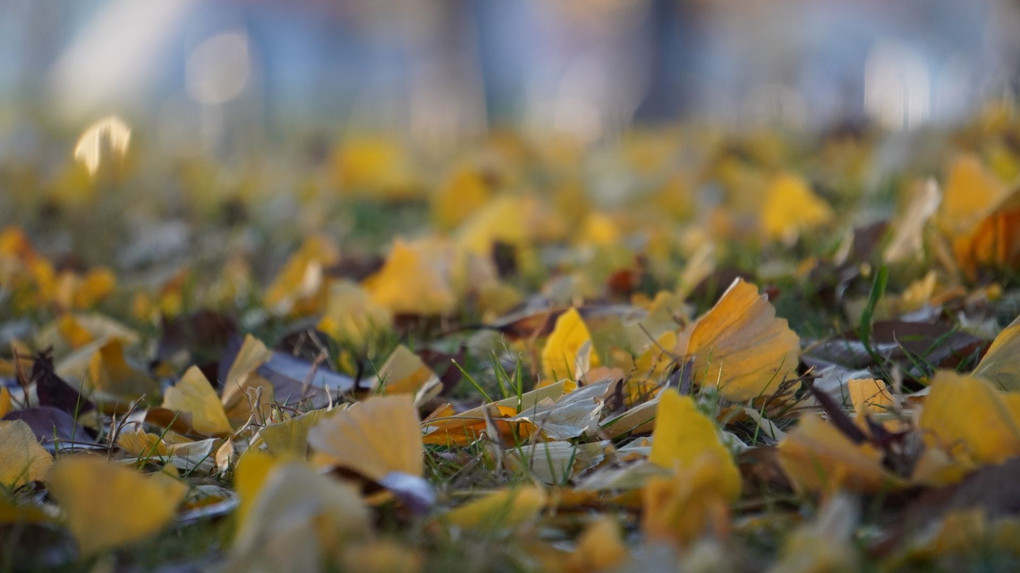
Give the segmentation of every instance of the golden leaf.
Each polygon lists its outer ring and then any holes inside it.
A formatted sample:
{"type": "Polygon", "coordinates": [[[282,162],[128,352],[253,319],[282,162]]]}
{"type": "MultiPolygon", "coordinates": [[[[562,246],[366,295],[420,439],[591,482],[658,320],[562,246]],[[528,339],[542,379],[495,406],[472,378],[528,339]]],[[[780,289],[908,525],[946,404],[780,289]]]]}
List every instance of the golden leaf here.
{"type": "Polygon", "coordinates": [[[779,444],[779,464],[797,490],[809,492],[828,492],[843,488],[854,491],[872,493],[902,484],[902,480],[889,473],[883,466],[881,452],[867,444],[857,445],[832,425],[826,423],[814,414],[807,414],[801,417],[799,425],[779,444]]]}
{"type": "Polygon", "coordinates": [[[397,238],[383,267],[378,272],[364,280],[362,285],[372,301],[396,314],[443,315],[452,312],[456,301],[447,279],[436,265],[436,261],[427,260],[422,251],[397,238]]]}
{"type": "Polygon", "coordinates": [[[666,469],[693,467],[700,458],[707,455],[717,464],[715,490],[722,498],[732,501],[739,497],[741,489],[740,474],[729,452],[719,439],[719,435],[713,421],[699,411],[691,397],[679,395],[675,390],[670,389],[661,394],[655,422],[652,447],[649,460],[666,469]]]}
{"type": "Polygon", "coordinates": [[[573,552],[568,559],[566,569],[570,572],[583,573],[609,570],[623,562],[628,557],[628,551],[623,539],[619,525],[610,516],[602,516],[588,525],[582,533],[573,552]]]}
{"type": "Polygon", "coordinates": [[[985,380],[972,376],[961,375],[950,371],[938,371],[934,377],[918,423],[926,444],[930,447],[939,448],[953,456],[970,460],[977,464],[997,464],[1020,454],[1020,394],[1002,393],[985,380]]]}
{"type": "Polygon", "coordinates": [[[127,467],[114,464],[94,456],[64,456],[51,467],[47,481],[51,492],[65,512],[68,526],[83,553],[90,554],[143,539],[160,530],[173,518],[177,506],[187,493],[188,487],[179,481],[145,476],[127,467]]]}
{"type": "Polygon", "coordinates": [[[799,338],[788,326],[787,320],[776,318],[774,308],[764,295],[759,295],[757,287],[737,278],[716,304],[684,333],[690,332],[685,348],[679,354],[694,359],[693,369],[694,381],[704,387],[718,387],[721,396],[730,401],[739,402],[770,394],[798,367],[799,338]]]}
{"type": "Polygon", "coordinates": [[[419,418],[409,394],[383,397],[372,397],[349,408],[321,422],[310,430],[307,443],[315,450],[322,454],[333,464],[356,472],[379,483],[389,472],[399,472],[421,477],[424,469],[424,455],[419,418]]]}
{"type": "Polygon", "coordinates": [[[234,360],[223,383],[221,401],[231,426],[240,426],[252,415],[256,406],[254,398],[261,392],[262,407],[266,408],[272,401],[273,396],[271,384],[256,373],[256,369],[271,358],[273,354],[262,342],[249,334],[245,337],[242,346],[234,360]]]}
{"type": "Polygon", "coordinates": [[[386,361],[379,369],[377,378],[385,394],[415,394],[422,386],[437,377],[422,360],[401,343],[394,350],[386,361]]]}
{"type": "Polygon", "coordinates": [[[591,336],[586,325],[578,312],[575,308],[570,308],[557,318],[555,325],[544,346],[541,355],[543,376],[547,380],[554,380],[566,378],[577,379],[585,372],[577,372],[582,365],[578,362],[583,360],[582,351],[587,344],[590,353],[589,367],[599,366],[598,356],[590,350],[591,336]]]}
{"type": "Polygon", "coordinates": [[[147,373],[130,365],[125,359],[123,345],[120,339],[113,338],[103,344],[91,355],[88,365],[88,383],[97,391],[111,397],[125,401],[134,400],[144,396],[150,399],[160,396],[160,390],[158,382],[150,377],[147,373]]]}
{"type": "Polygon", "coordinates": [[[766,237],[791,242],[795,241],[802,231],[821,227],[831,222],[834,218],[834,213],[827,203],[814,194],[806,182],[801,178],[792,174],[784,174],[773,180],[769,186],[762,208],[761,223],[766,237]]]}
{"type": "Polygon", "coordinates": [[[341,342],[345,342],[355,347],[364,347],[374,333],[388,331],[392,322],[392,316],[388,309],[374,303],[363,289],[350,281],[340,280],[330,285],[326,301],[325,311],[318,325],[319,329],[341,342]]]}
{"type": "Polygon", "coordinates": [[[682,547],[709,531],[721,538],[729,529],[729,504],[736,499],[728,496],[727,492],[720,490],[720,480],[727,481],[729,472],[726,463],[732,464],[727,453],[724,459],[713,453],[708,453],[696,458],[693,463],[679,468],[672,476],[652,475],[641,492],[642,506],[641,528],[650,538],[670,540],[682,547]]]}
{"type": "Polygon", "coordinates": [[[175,411],[189,414],[191,419],[191,426],[197,433],[207,436],[221,436],[230,434],[233,430],[222,405],[215,391],[205,376],[197,366],[191,366],[174,386],[166,390],[162,407],[175,411]]]}
{"type": "Polygon", "coordinates": [[[468,529],[495,529],[514,528],[534,519],[545,505],[548,497],[539,487],[526,486],[496,491],[471,501],[452,510],[443,516],[443,520],[448,524],[468,529]]]}
{"type": "Polygon", "coordinates": [[[42,480],[52,463],[52,457],[39,443],[30,426],[22,420],[4,421],[0,420],[0,485],[11,490],[29,481],[42,480]]]}
{"type": "Polygon", "coordinates": [[[994,383],[1000,388],[1009,391],[1020,391],[1020,361],[1016,360],[1020,352],[1020,317],[1013,320],[1013,322],[997,335],[977,366],[971,374],[994,383]]]}

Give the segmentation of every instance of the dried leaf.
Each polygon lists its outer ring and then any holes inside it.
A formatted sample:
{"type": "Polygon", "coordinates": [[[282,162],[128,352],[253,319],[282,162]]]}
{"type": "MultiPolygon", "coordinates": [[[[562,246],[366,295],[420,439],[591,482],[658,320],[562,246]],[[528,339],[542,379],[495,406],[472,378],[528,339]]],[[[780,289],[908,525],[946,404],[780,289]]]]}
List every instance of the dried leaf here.
{"type": "Polygon", "coordinates": [[[728,400],[740,402],[771,394],[798,367],[799,337],[789,328],[786,319],[775,318],[775,310],[764,295],[759,295],[757,287],[737,278],[714,306],[685,332],[690,332],[685,346],[680,354],[694,359],[694,381],[704,387],[718,387],[721,395],[728,400]]]}

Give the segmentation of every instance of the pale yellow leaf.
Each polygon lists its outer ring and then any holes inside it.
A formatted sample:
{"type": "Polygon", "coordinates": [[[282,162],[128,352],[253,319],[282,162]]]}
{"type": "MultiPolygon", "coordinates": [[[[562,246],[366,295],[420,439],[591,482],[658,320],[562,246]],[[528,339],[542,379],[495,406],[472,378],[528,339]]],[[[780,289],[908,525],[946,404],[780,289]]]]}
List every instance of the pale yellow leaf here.
{"type": "Polygon", "coordinates": [[[51,467],[47,481],[51,492],[65,512],[68,527],[84,554],[90,554],[143,539],[157,532],[172,520],[178,505],[189,489],[184,483],[169,479],[156,479],[141,474],[131,468],[114,464],[94,456],[64,456],[51,467]]]}
{"type": "Polygon", "coordinates": [[[220,436],[230,434],[233,430],[221,403],[212,386],[197,366],[191,366],[177,383],[165,391],[162,407],[175,411],[190,414],[192,428],[200,434],[207,436],[220,436]]]}
{"type": "Polygon", "coordinates": [[[407,394],[383,397],[371,397],[321,422],[309,431],[308,444],[336,465],[353,471],[378,482],[390,472],[400,472],[422,477],[424,467],[424,455],[419,418],[412,402],[412,397],[407,394]]]}
{"type": "Polygon", "coordinates": [[[13,489],[28,482],[42,479],[52,464],[52,457],[39,443],[30,426],[22,420],[4,421],[0,420],[0,486],[6,488],[13,489]]]}
{"type": "Polygon", "coordinates": [[[514,528],[534,519],[545,505],[548,496],[539,487],[525,486],[520,488],[505,489],[490,493],[462,505],[448,512],[443,518],[446,523],[468,529],[495,529],[514,528]]]}

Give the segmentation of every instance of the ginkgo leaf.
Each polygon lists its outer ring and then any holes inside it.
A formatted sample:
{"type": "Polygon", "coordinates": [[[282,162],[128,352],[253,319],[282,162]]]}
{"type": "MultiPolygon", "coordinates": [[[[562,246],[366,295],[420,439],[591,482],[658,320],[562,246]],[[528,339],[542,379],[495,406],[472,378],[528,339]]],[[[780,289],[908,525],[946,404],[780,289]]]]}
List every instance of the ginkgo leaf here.
{"type": "Polygon", "coordinates": [[[883,381],[874,379],[851,379],[846,382],[847,391],[857,416],[857,424],[866,429],[865,415],[885,425],[891,432],[906,428],[892,417],[897,407],[896,401],[883,381]]]}
{"type": "Polygon", "coordinates": [[[778,445],[780,466],[796,488],[801,491],[814,492],[828,492],[843,488],[853,491],[873,492],[902,485],[902,480],[891,474],[882,466],[882,453],[868,444],[856,444],[833,425],[824,422],[817,415],[807,414],[800,418],[799,425],[778,445]]]}
{"type": "Polygon", "coordinates": [[[327,237],[317,235],[306,238],[300,249],[293,254],[266,291],[264,302],[269,309],[280,314],[299,313],[317,310],[320,296],[324,285],[324,268],[337,260],[339,256],[337,249],[327,237]]]}
{"type": "Polygon", "coordinates": [[[623,539],[621,529],[617,522],[605,514],[588,525],[579,537],[573,552],[567,562],[567,571],[574,573],[584,573],[611,570],[625,561],[628,555],[627,547],[623,539]]]}
{"type": "Polygon", "coordinates": [[[989,215],[980,222],[966,239],[958,242],[954,245],[958,259],[965,270],[973,277],[979,267],[1002,268],[1012,269],[1020,265],[1020,190],[1016,190],[1011,194],[1003,199],[989,215]]]}
{"type": "MultiPolygon", "coordinates": [[[[706,532],[711,532],[721,538],[729,528],[729,506],[736,498],[726,485],[730,471],[725,464],[733,462],[712,453],[697,457],[691,464],[678,467],[672,476],[651,476],[642,490],[642,507],[641,528],[650,538],[669,540],[681,546],[685,546],[706,532]]],[[[739,478],[736,494],[739,495],[739,478]]]]}
{"type": "Polygon", "coordinates": [[[531,431],[523,426],[532,427],[530,422],[511,423],[500,419],[515,416],[522,410],[533,408],[545,399],[555,400],[564,395],[565,380],[521,394],[519,398],[515,396],[457,413],[448,405],[437,409],[422,423],[424,433],[423,442],[427,444],[446,445],[469,445],[483,435],[486,425],[485,413],[487,409],[497,425],[509,435],[513,431],[518,431],[518,435],[527,436],[531,431]]]}
{"type": "Polygon", "coordinates": [[[985,354],[972,373],[972,375],[995,383],[999,388],[1009,391],[1020,391],[1020,361],[1016,360],[1020,352],[1020,316],[995,337],[985,354]]]}
{"type": "Polygon", "coordinates": [[[47,481],[51,492],[65,512],[68,526],[83,553],[90,554],[143,539],[157,532],[172,520],[177,506],[187,493],[188,487],[180,481],[143,475],[128,467],[114,464],[94,456],[64,456],[51,467],[47,481]]]}
{"type": "Polygon", "coordinates": [[[564,440],[574,438],[584,434],[594,434],[597,428],[605,400],[606,394],[610,392],[615,380],[606,380],[584,386],[562,396],[555,401],[545,400],[513,417],[510,421],[526,421],[532,424],[547,438],[553,440],[564,440]]]}
{"type": "Polygon", "coordinates": [[[248,516],[258,494],[271,471],[279,465],[291,461],[287,456],[274,456],[264,451],[249,449],[242,454],[238,460],[233,476],[233,485],[239,499],[239,504],[237,510],[237,523],[242,524],[248,522],[248,516]]]}
{"type": "Polygon", "coordinates": [[[342,280],[331,283],[327,294],[324,314],[318,325],[319,329],[340,341],[362,348],[374,333],[388,331],[392,322],[392,316],[388,309],[373,302],[364,289],[351,281],[342,280]]]}
{"type": "MultiPolygon", "coordinates": [[[[685,346],[679,354],[693,359],[693,381],[704,387],[718,387],[720,395],[730,401],[739,402],[770,394],[790,375],[797,370],[799,351],[799,338],[788,326],[787,320],[776,317],[774,308],[764,295],[759,295],[757,287],[738,278],[730,286],[715,305],[683,333],[689,332],[685,346]]],[[[683,346],[683,335],[679,344],[683,346]]]]}
{"type": "Polygon", "coordinates": [[[165,393],[162,407],[190,415],[190,422],[192,427],[197,433],[207,436],[218,436],[230,434],[233,430],[218,396],[205,376],[197,366],[191,366],[173,387],[168,388],[165,393]]]}
{"type": "Polygon", "coordinates": [[[160,395],[159,383],[145,372],[129,364],[125,358],[122,340],[114,338],[103,344],[92,354],[88,364],[89,377],[87,381],[94,390],[108,396],[125,401],[130,401],[144,396],[151,400],[160,395]]]}
{"type": "Polygon", "coordinates": [[[39,443],[34,433],[28,424],[20,420],[6,421],[0,420],[0,486],[13,490],[20,485],[33,481],[42,480],[52,463],[52,456],[39,443]]]}
{"type": "Polygon", "coordinates": [[[391,472],[400,472],[419,477],[423,476],[424,462],[420,422],[409,395],[396,395],[384,397],[372,397],[330,417],[312,428],[308,436],[308,444],[333,464],[353,471],[378,482],[391,472]]]}
{"type": "Polygon", "coordinates": [[[693,467],[700,459],[707,456],[716,466],[715,490],[719,496],[732,501],[739,497],[741,489],[740,474],[729,452],[720,440],[715,424],[698,410],[692,398],[688,396],[680,396],[675,390],[669,389],[661,395],[653,433],[653,441],[649,461],[667,469],[693,467]]]}
{"type": "Polygon", "coordinates": [[[892,235],[883,252],[883,259],[888,263],[896,263],[913,260],[921,253],[923,246],[923,232],[926,225],[936,213],[942,201],[942,194],[935,180],[928,180],[915,191],[910,201],[897,221],[891,223],[892,235]]]}
{"type": "Polygon", "coordinates": [[[402,344],[397,346],[379,369],[377,378],[385,394],[414,394],[422,387],[434,379],[438,380],[435,373],[415,354],[402,344]]]}
{"type": "Polygon", "coordinates": [[[439,228],[449,230],[454,228],[474,213],[483,208],[489,199],[492,191],[483,171],[473,167],[465,167],[457,170],[449,176],[448,180],[438,188],[431,198],[431,210],[433,219],[439,228]]]}
{"type": "Polygon", "coordinates": [[[251,335],[247,335],[224,379],[221,400],[231,426],[241,426],[257,409],[256,399],[260,394],[265,408],[272,400],[273,396],[272,385],[256,373],[257,368],[272,358],[274,354],[261,341],[251,335]]]}
{"type": "Polygon", "coordinates": [[[354,488],[330,479],[303,463],[289,462],[270,468],[262,480],[253,500],[244,512],[226,567],[227,571],[250,571],[254,569],[270,571],[297,570],[322,570],[328,557],[348,543],[364,538],[370,531],[368,510],[354,488]]]}
{"type": "Polygon", "coordinates": [[[582,369],[585,358],[582,351],[587,349],[588,367],[594,367],[599,365],[598,357],[591,349],[591,336],[583,319],[575,308],[570,308],[557,317],[553,330],[546,342],[541,354],[543,377],[547,380],[555,380],[565,378],[578,379],[585,372],[578,372],[582,369]]]}
{"type": "Polygon", "coordinates": [[[516,527],[535,518],[546,504],[547,496],[542,489],[532,486],[505,489],[490,493],[457,507],[443,516],[443,520],[448,524],[467,529],[507,529],[516,527]]]}
{"type": "Polygon", "coordinates": [[[773,180],[769,186],[762,208],[761,222],[764,233],[769,239],[781,239],[788,242],[794,241],[803,231],[820,227],[832,221],[835,215],[830,206],[823,200],[814,194],[806,182],[798,176],[791,174],[784,174],[773,180]]]}
{"type": "Polygon", "coordinates": [[[522,445],[508,452],[503,459],[509,467],[518,471],[526,469],[536,478],[547,484],[560,484],[570,479],[576,474],[601,463],[610,447],[610,441],[576,444],[566,441],[552,441],[548,442],[538,442],[522,445]]]}
{"type": "Polygon", "coordinates": [[[938,371],[933,379],[918,422],[918,426],[927,445],[944,450],[954,457],[962,457],[978,464],[997,464],[1020,454],[1020,394],[1000,392],[990,383],[980,378],[962,375],[949,371],[938,371]]]}
{"type": "Polygon", "coordinates": [[[435,315],[442,315],[451,313],[456,301],[447,278],[433,261],[428,260],[420,249],[398,239],[394,243],[390,253],[382,269],[365,280],[362,285],[372,301],[396,314],[435,315]]]}
{"type": "Polygon", "coordinates": [[[266,425],[258,432],[258,438],[265,443],[271,453],[275,455],[292,455],[303,458],[308,453],[308,435],[311,429],[324,419],[335,414],[339,410],[316,409],[279,423],[266,425]]]}
{"type": "Polygon", "coordinates": [[[969,155],[961,155],[953,160],[950,166],[945,185],[943,200],[936,216],[936,222],[951,239],[955,240],[969,235],[982,219],[988,215],[1005,195],[1005,188],[986,169],[979,158],[969,155]]]}
{"type": "Polygon", "coordinates": [[[90,175],[95,175],[104,159],[104,140],[112,154],[122,157],[127,153],[131,138],[131,130],[125,122],[119,118],[111,115],[98,120],[87,127],[77,141],[73,152],[75,159],[82,163],[90,175]]]}

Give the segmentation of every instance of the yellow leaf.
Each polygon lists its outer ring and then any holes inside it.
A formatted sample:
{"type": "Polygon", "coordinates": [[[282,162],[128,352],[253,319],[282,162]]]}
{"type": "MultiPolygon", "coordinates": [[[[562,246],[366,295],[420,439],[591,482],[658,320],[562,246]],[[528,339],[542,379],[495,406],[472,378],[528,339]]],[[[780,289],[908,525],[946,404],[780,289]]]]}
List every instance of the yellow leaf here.
{"type": "Polygon", "coordinates": [[[42,480],[52,463],[52,457],[39,443],[30,426],[22,420],[6,421],[0,420],[0,486],[11,489],[31,481],[42,480]]]}
{"type": "Polygon", "coordinates": [[[883,259],[888,263],[894,263],[910,261],[919,257],[923,249],[924,229],[928,222],[935,215],[942,200],[942,194],[934,180],[929,180],[914,190],[911,199],[897,220],[890,224],[892,235],[883,253],[883,259]]]}
{"type": "Polygon", "coordinates": [[[806,182],[796,175],[784,174],[773,180],[769,186],[762,208],[762,228],[767,237],[774,240],[779,239],[788,242],[794,242],[802,231],[821,227],[831,222],[834,218],[834,213],[827,203],[814,194],[806,182]]]}
{"type": "Polygon", "coordinates": [[[245,337],[242,346],[228,372],[222,391],[221,401],[231,426],[241,426],[252,414],[255,406],[254,397],[261,391],[263,407],[271,403],[273,397],[271,384],[256,373],[256,369],[271,358],[273,353],[260,341],[250,334],[245,337]]]}
{"type": "Polygon", "coordinates": [[[739,497],[741,489],[741,478],[729,452],[720,440],[716,427],[712,420],[698,411],[692,397],[679,395],[675,390],[670,389],[661,394],[655,422],[652,447],[649,460],[665,469],[692,468],[702,457],[709,456],[716,465],[715,493],[724,499],[732,501],[739,497]]]}
{"type": "Polygon", "coordinates": [[[714,306],[685,332],[690,332],[685,351],[678,353],[694,360],[693,370],[695,382],[705,387],[718,386],[720,394],[727,400],[739,402],[770,394],[798,367],[799,337],[789,328],[786,319],[776,318],[774,308],[764,295],[759,295],[757,287],[737,278],[714,306]]]}
{"type": "Polygon", "coordinates": [[[505,195],[497,197],[490,201],[464,222],[457,234],[457,244],[462,249],[478,255],[489,256],[495,241],[519,246],[527,242],[530,237],[530,232],[527,217],[529,210],[525,200],[519,197],[505,195]]]}
{"type": "Polygon", "coordinates": [[[88,367],[89,378],[87,380],[95,390],[111,397],[126,401],[134,400],[143,396],[152,399],[160,395],[159,384],[146,373],[129,365],[125,358],[122,340],[114,338],[109,340],[97,349],[90,357],[88,367]]]}
{"type": "Polygon", "coordinates": [[[608,570],[622,563],[628,557],[628,550],[622,538],[620,527],[611,517],[604,515],[587,526],[579,538],[576,547],[567,562],[567,571],[579,573],[608,570]]]}
{"type": "Polygon", "coordinates": [[[336,465],[349,469],[377,482],[391,472],[400,472],[419,477],[423,475],[424,464],[420,422],[410,396],[405,394],[385,397],[373,397],[356,404],[313,427],[308,436],[308,444],[336,465]]]}
{"type": "Polygon", "coordinates": [[[308,454],[308,445],[307,438],[311,428],[324,419],[334,414],[339,410],[331,410],[320,409],[310,411],[280,423],[266,425],[259,431],[258,435],[273,455],[292,455],[303,459],[308,454]]]}
{"type": "Polygon", "coordinates": [[[535,518],[546,503],[547,496],[539,487],[526,486],[517,488],[500,490],[489,494],[460,506],[447,513],[443,518],[446,523],[468,529],[495,529],[514,528],[535,518]]]}
{"type": "Polygon", "coordinates": [[[977,157],[969,155],[963,155],[954,159],[950,166],[945,186],[944,197],[936,217],[936,223],[953,241],[969,235],[982,219],[990,213],[1004,196],[1006,192],[1002,185],[989,173],[977,157]]]}
{"type": "Polygon", "coordinates": [[[600,245],[602,246],[616,244],[620,239],[621,233],[613,219],[609,216],[605,214],[592,212],[588,214],[582,224],[577,242],[583,245],[600,245]]]}
{"type": "Polygon", "coordinates": [[[39,507],[24,505],[17,505],[11,500],[7,499],[7,496],[0,496],[0,524],[22,524],[35,523],[35,524],[51,522],[55,520],[39,507]]]}
{"type": "Polygon", "coordinates": [[[233,475],[233,481],[234,489],[240,499],[236,515],[237,524],[247,523],[251,507],[271,470],[281,463],[289,459],[285,457],[278,457],[265,452],[249,448],[239,459],[233,475]]]}
{"type": "Polygon", "coordinates": [[[902,481],[886,471],[882,464],[882,457],[879,451],[867,444],[857,445],[832,425],[824,422],[817,415],[807,414],[801,417],[799,425],[779,444],[779,464],[797,490],[809,492],[829,492],[844,488],[849,490],[870,493],[901,485],[902,481]]]}
{"type": "Polygon", "coordinates": [[[174,386],[166,390],[162,407],[191,415],[191,427],[198,433],[207,436],[221,436],[230,434],[233,430],[222,405],[215,391],[205,376],[197,366],[191,366],[174,386]]]}
{"type": "Polygon", "coordinates": [[[265,305],[271,310],[280,314],[312,312],[318,310],[318,304],[324,282],[323,274],[324,268],[337,260],[338,254],[336,247],[325,236],[313,235],[305,240],[300,249],[293,254],[268,288],[264,298],[265,305]]]}
{"type": "Polygon", "coordinates": [[[372,301],[396,314],[443,315],[452,312],[456,302],[446,276],[442,274],[435,261],[427,260],[421,251],[397,238],[382,269],[365,280],[362,285],[372,301]]]}
{"type": "Polygon", "coordinates": [[[176,508],[187,492],[188,486],[176,480],[147,477],[127,467],[114,464],[97,457],[87,456],[67,456],[60,459],[52,467],[47,481],[51,492],[65,512],[69,529],[84,554],[90,554],[143,539],[160,530],[173,518],[176,508]]]}
{"type": "Polygon", "coordinates": [[[1020,361],[1016,360],[1020,352],[1020,316],[1013,321],[1013,322],[997,335],[981,360],[971,375],[996,383],[999,388],[1009,391],[1020,391],[1020,361]]]}
{"type": "Polygon", "coordinates": [[[81,325],[74,315],[70,313],[63,313],[57,322],[57,329],[60,334],[68,343],[72,349],[77,349],[88,344],[94,340],[92,333],[87,329],[81,325]]]}
{"type": "Polygon", "coordinates": [[[12,400],[10,392],[7,387],[0,387],[0,419],[6,416],[12,409],[12,400]]]}
{"type": "Polygon", "coordinates": [[[736,498],[729,498],[725,492],[720,490],[719,480],[728,481],[727,457],[720,459],[715,453],[698,456],[690,465],[681,467],[671,476],[652,475],[642,490],[642,509],[641,528],[650,538],[670,540],[683,547],[709,531],[721,538],[727,531],[729,524],[729,505],[736,498]]]}
{"type": "Polygon", "coordinates": [[[491,189],[485,178],[485,174],[480,169],[468,167],[458,170],[433,195],[431,203],[432,218],[440,229],[449,230],[454,228],[474,213],[483,208],[491,194],[491,189]]]}
{"type": "Polygon", "coordinates": [[[926,443],[929,447],[940,448],[954,457],[959,456],[979,464],[998,464],[1013,456],[1020,455],[1020,394],[998,392],[988,381],[972,376],[965,376],[949,371],[938,371],[932,381],[918,424],[926,443]]]}
{"type": "Polygon", "coordinates": [[[414,394],[425,384],[436,376],[420,358],[402,344],[397,346],[386,361],[379,369],[377,377],[385,394],[414,394]]]}
{"type": "Polygon", "coordinates": [[[117,446],[133,456],[143,459],[147,459],[151,457],[169,457],[170,451],[165,442],[162,441],[159,436],[139,429],[132,432],[121,432],[117,437],[117,446]]]}
{"type": "Polygon", "coordinates": [[[587,347],[590,354],[589,367],[595,367],[600,364],[598,357],[594,352],[590,350],[591,336],[586,325],[578,312],[575,308],[570,308],[558,317],[554,327],[546,342],[541,354],[543,375],[546,380],[554,380],[566,378],[577,379],[585,372],[578,372],[580,366],[579,360],[583,361],[582,351],[587,347]]]}
{"type": "Polygon", "coordinates": [[[881,423],[891,431],[898,431],[907,429],[900,420],[895,419],[893,415],[896,409],[896,402],[883,381],[874,379],[851,379],[846,381],[847,391],[857,416],[857,422],[859,426],[867,431],[866,415],[881,423]]]}
{"type": "Polygon", "coordinates": [[[385,308],[374,303],[363,289],[350,281],[337,281],[330,285],[324,314],[318,325],[319,329],[338,340],[359,348],[364,347],[374,333],[386,332],[390,328],[392,321],[391,313],[385,308]]]}
{"type": "Polygon", "coordinates": [[[290,462],[281,464],[269,470],[239,525],[226,571],[317,571],[325,569],[326,561],[350,541],[365,537],[369,532],[369,512],[355,489],[323,475],[304,463],[290,462]]]}

